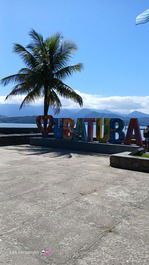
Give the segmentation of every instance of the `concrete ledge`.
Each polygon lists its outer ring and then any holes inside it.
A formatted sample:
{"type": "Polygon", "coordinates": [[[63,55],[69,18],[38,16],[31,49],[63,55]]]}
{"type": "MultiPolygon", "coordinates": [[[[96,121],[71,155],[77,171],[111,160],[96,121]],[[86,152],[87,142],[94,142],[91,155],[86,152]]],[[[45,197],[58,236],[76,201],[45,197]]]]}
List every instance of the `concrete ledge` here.
{"type": "Polygon", "coordinates": [[[0,135],[0,146],[16,145],[27,144],[31,143],[30,142],[30,137],[36,137],[36,140],[38,136],[41,137],[41,134],[31,134],[27,133],[29,134],[17,134],[7,135],[3,134],[5,135],[0,135]]]}
{"type": "Polygon", "coordinates": [[[90,152],[94,152],[106,154],[113,154],[122,152],[127,151],[131,152],[137,149],[138,147],[139,146],[135,146],[111,144],[106,143],[106,144],[95,142],[87,142],[63,140],[57,140],[53,138],[39,138],[33,137],[35,138],[30,138],[30,144],[32,145],[49,147],[56,148],[68,149],[73,150],[83,151],[90,152]]]}
{"type": "Polygon", "coordinates": [[[117,154],[110,156],[110,166],[117,168],[119,168],[131,170],[143,172],[145,172],[149,173],[149,159],[147,158],[135,156],[130,155],[130,152],[122,152],[124,153],[117,154]]]}
{"type": "Polygon", "coordinates": [[[22,128],[16,127],[18,128],[10,127],[0,127],[0,134],[8,134],[6,135],[11,134],[26,134],[30,133],[28,134],[40,133],[39,129],[37,127],[35,128],[22,128]]]}

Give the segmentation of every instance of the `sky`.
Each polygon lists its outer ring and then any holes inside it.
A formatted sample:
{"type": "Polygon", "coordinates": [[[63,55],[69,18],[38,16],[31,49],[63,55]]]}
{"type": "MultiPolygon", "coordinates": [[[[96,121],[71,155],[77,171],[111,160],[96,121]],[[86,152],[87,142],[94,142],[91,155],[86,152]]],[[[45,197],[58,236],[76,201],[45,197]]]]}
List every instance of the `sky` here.
{"type": "MultiPolygon", "coordinates": [[[[16,73],[24,65],[19,56],[12,52],[14,43],[19,43],[25,46],[31,41],[28,34],[32,28],[43,35],[46,38],[57,32],[61,33],[65,39],[74,41],[78,45],[78,49],[69,64],[81,62],[84,66],[83,71],[74,75],[64,81],[78,92],[84,98],[84,108],[104,109],[128,113],[135,110],[149,113],[149,23],[136,26],[135,19],[138,14],[149,8],[149,1],[145,0],[77,0],[28,0],[24,1],[16,0],[1,0],[0,33],[0,41],[1,45],[0,54],[0,78],[16,73]]],[[[4,98],[11,90],[13,86],[0,87],[0,103],[5,103],[4,98]]],[[[73,102],[64,100],[63,107],[73,108],[77,107],[73,102]]],[[[19,101],[21,97],[12,98],[6,103],[15,103],[19,101]]],[[[41,98],[35,104],[41,104],[41,98]]]]}

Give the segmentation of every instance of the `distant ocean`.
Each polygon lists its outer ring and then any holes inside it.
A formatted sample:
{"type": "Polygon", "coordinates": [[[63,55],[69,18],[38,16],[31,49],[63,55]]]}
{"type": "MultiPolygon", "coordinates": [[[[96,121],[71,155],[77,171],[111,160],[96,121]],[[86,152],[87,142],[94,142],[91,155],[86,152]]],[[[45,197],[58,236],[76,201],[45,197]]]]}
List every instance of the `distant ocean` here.
{"type": "Polygon", "coordinates": [[[10,127],[15,128],[35,128],[38,126],[36,124],[32,124],[20,123],[0,123],[0,127],[2,128],[3,127],[8,128],[6,127],[12,128],[10,127]]]}

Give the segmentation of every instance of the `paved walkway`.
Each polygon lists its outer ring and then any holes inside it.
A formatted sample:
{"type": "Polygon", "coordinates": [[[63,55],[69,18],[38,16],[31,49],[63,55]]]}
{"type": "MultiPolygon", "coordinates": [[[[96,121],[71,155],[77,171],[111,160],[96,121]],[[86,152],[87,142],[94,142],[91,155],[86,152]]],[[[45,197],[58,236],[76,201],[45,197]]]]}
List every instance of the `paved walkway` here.
{"type": "Polygon", "coordinates": [[[28,146],[11,146],[6,147],[0,147],[0,213],[1,217],[0,226],[0,264],[15,265],[59,265],[57,264],[69,265],[149,265],[149,174],[142,173],[112,168],[109,167],[109,158],[106,156],[78,154],[62,151],[57,151],[28,146]]]}

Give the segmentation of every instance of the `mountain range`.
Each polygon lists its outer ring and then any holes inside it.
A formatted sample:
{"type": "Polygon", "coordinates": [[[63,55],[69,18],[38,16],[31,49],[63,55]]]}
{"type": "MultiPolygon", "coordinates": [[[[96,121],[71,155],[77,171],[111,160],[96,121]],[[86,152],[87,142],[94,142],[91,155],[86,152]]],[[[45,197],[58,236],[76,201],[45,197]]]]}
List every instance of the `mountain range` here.
{"type": "MultiPolygon", "coordinates": [[[[135,111],[128,114],[117,113],[106,110],[94,109],[88,109],[82,108],[84,109],[61,109],[60,113],[56,115],[50,110],[49,114],[55,117],[60,118],[74,118],[72,119],[81,118],[120,118],[124,120],[127,125],[130,119],[131,118],[138,118],[140,125],[145,126],[149,125],[149,114],[141,112],[135,111]]],[[[36,122],[36,117],[39,115],[43,115],[43,106],[30,106],[32,105],[27,106],[20,110],[19,109],[19,105],[15,104],[0,104],[0,123],[29,123],[31,124],[36,122]]]]}

